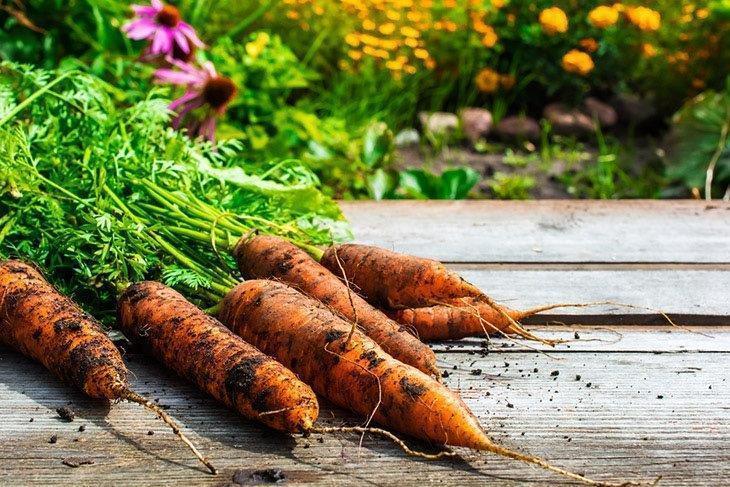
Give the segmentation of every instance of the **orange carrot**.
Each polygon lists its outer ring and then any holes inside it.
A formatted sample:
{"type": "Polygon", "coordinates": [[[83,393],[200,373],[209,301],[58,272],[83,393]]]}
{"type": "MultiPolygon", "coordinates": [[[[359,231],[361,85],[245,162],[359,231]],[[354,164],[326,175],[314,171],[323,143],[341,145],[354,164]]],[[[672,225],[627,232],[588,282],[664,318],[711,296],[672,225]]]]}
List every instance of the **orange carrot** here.
{"type": "Polygon", "coordinates": [[[319,394],[338,406],[351,410],[396,430],[427,441],[487,451],[536,465],[587,483],[597,483],[584,477],[551,465],[542,459],[510,450],[493,442],[458,395],[424,373],[391,357],[374,341],[356,329],[350,338],[351,324],[334,314],[320,302],[306,296],[279,282],[264,280],[251,280],[238,285],[221,301],[219,317],[231,330],[293,370],[319,394]]]}
{"type": "Polygon", "coordinates": [[[344,244],[328,247],[321,260],[322,265],[337,275],[341,265],[347,276],[367,301],[377,306],[392,309],[431,306],[445,300],[467,297],[480,297],[484,294],[477,288],[437,261],[401,254],[379,247],[356,244],[344,244]]]}
{"type": "Polygon", "coordinates": [[[209,469],[212,473],[216,473],[215,468],[201,455],[164,410],[132,390],[128,381],[128,372],[119,351],[103,331],[97,321],[68,298],[57,292],[34,267],[19,261],[10,260],[0,263],[0,342],[28,356],[44,365],[47,369],[65,381],[75,385],[90,397],[110,401],[123,399],[140,404],[157,414],[209,469]]]}
{"type": "Polygon", "coordinates": [[[318,417],[318,403],[313,391],[290,371],[273,359],[265,355],[226,328],[214,318],[206,314],[172,289],[158,282],[141,282],[129,286],[118,301],[119,326],[126,336],[143,345],[165,365],[194,383],[213,397],[250,419],[255,419],[277,430],[294,433],[309,431],[318,417]]]}
{"type": "Polygon", "coordinates": [[[439,377],[435,354],[430,348],[409,332],[407,328],[389,319],[386,315],[369,304],[335,276],[343,274],[338,270],[331,272],[318,263],[305,252],[286,240],[273,236],[262,235],[240,239],[234,251],[234,255],[243,276],[248,279],[263,279],[270,278],[279,280],[320,301],[348,320],[355,323],[387,352],[395,358],[435,377],[439,377]]]}
{"type": "Polygon", "coordinates": [[[385,309],[389,316],[401,324],[413,327],[422,340],[458,339],[467,336],[494,333],[509,333],[550,344],[555,342],[542,339],[524,329],[519,323],[518,319],[551,307],[525,312],[519,312],[499,305],[477,288],[437,261],[401,254],[377,247],[355,244],[346,244],[328,247],[320,262],[330,270],[341,268],[361,294],[372,304],[385,309]]]}
{"type": "MultiPolygon", "coordinates": [[[[482,336],[499,332],[510,333],[519,333],[507,319],[496,309],[484,302],[471,298],[466,298],[462,300],[453,300],[453,304],[447,304],[416,308],[408,308],[389,311],[388,315],[400,323],[413,327],[417,332],[420,338],[425,341],[451,340],[471,336],[482,336]]],[[[503,311],[515,321],[519,321],[529,314],[502,307],[503,311]]]]}

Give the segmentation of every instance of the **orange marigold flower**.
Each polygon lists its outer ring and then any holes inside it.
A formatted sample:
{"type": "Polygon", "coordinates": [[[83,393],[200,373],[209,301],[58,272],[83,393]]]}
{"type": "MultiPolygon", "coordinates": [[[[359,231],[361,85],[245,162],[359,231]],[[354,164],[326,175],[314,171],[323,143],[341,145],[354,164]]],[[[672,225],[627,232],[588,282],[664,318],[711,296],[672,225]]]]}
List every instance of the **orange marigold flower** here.
{"type": "Polygon", "coordinates": [[[496,91],[499,87],[500,81],[500,75],[495,71],[489,68],[484,68],[476,75],[475,82],[478,90],[487,93],[492,93],[496,91]]]}
{"type": "Polygon", "coordinates": [[[589,22],[594,26],[598,28],[607,28],[617,23],[619,12],[612,7],[608,6],[598,6],[589,12],[588,17],[589,22]]]}
{"type": "Polygon", "coordinates": [[[657,50],[655,46],[653,44],[649,43],[642,43],[641,48],[641,52],[643,56],[649,58],[654,56],[657,54],[657,50]]]}
{"type": "Polygon", "coordinates": [[[643,31],[655,31],[659,29],[661,25],[661,15],[659,12],[643,6],[631,7],[626,10],[626,14],[630,22],[643,31]]]}
{"type": "Polygon", "coordinates": [[[542,27],[543,31],[549,35],[567,32],[569,23],[567,16],[564,11],[557,7],[551,7],[541,11],[539,15],[539,21],[542,27]]]}
{"type": "Polygon", "coordinates": [[[562,67],[567,72],[578,74],[584,76],[591,72],[594,68],[594,63],[589,54],[579,50],[574,49],[567,52],[562,59],[562,67]]]}
{"type": "Polygon", "coordinates": [[[579,41],[579,45],[586,51],[591,53],[597,51],[598,47],[599,47],[598,43],[595,39],[591,38],[584,38],[579,41]]]}
{"type": "Polygon", "coordinates": [[[491,26],[487,26],[488,28],[484,33],[481,42],[485,47],[490,48],[494,47],[498,41],[499,37],[491,26]]]}
{"type": "Polygon", "coordinates": [[[695,15],[698,19],[705,19],[709,17],[710,13],[709,9],[705,8],[701,8],[701,9],[696,10],[695,15]]]}
{"type": "Polygon", "coordinates": [[[512,75],[501,75],[500,78],[500,85],[503,89],[508,90],[512,89],[516,83],[516,78],[512,75]]]}

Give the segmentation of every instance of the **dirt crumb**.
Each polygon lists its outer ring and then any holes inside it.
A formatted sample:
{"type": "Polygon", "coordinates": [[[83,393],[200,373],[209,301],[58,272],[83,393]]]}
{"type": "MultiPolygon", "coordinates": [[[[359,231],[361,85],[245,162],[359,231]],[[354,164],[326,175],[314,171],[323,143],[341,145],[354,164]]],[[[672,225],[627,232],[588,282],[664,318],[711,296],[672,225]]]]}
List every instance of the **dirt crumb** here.
{"type": "Polygon", "coordinates": [[[68,422],[72,422],[75,418],[75,412],[70,408],[66,406],[62,406],[64,407],[57,408],[56,411],[59,417],[63,420],[68,422]]]}
{"type": "Polygon", "coordinates": [[[91,459],[87,457],[69,457],[62,460],[62,464],[73,468],[77,468],[83,465],[93,465],[95,462],[91,459]]]}
{"type": "Polygon", "coordinates": [[[253,470],[240,469],[235,471],[232,479],[234,484],[239,485],[254,485],[264,483],[282,483],[286,481],[286,475],[282,469],[274,468],[269,468],[265,469],[253,470]]]}

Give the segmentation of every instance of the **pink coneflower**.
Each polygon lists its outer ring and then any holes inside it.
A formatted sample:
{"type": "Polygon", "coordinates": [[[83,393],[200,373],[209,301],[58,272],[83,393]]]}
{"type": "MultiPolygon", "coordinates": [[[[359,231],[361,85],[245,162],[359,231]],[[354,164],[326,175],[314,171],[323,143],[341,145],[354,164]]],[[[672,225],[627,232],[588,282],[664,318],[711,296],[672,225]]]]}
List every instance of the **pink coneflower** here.
{"type": "Polygon", "coordinates": [[[136,40],[150,40],[148,54],[153,56],[161,55],[178,59],[185,59],[192,53],[195,47],[200,47],[204,45],[192,27],[181,19],[180,13],[176,7],[163,4],[162,0],[151,0],[151,6],[133,5],[132,8],[137,17],[126,24],[122,28],[129,38],[136,40]]]}
{"type": "Polygon", "coordinates": [[[168,83],[186,87],[186,93],[171,103],[168,108],[177,112],[177,116],[173,120],[173,128],[179,129],[184,119],[188,119],[186,127],[190,136],[200,135],[214,142],[216,118],[224,114],[229,104],[237,93],[237,88],[231,79],[218,75],[212,63],[208,62],[202,64],[201,68],[177,61],[172,62],[180,70],[166,69],[158,69],[155,73],[156,81],[163,83],[168,83]],[[192,111],[198,109],[203,109],[205,113],[202,119],[197,119],[190,116],[192,111]]]}

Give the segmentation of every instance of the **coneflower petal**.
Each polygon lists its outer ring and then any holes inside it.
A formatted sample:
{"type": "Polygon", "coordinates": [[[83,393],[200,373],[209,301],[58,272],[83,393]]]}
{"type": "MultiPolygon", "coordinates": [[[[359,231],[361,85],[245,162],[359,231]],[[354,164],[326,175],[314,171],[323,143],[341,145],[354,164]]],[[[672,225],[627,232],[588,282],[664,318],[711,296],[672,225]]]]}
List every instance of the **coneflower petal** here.
{"type": "Polygon", "coordinates": [[[126,33],[128,37],[134,40],[140,40],[148,38],[153,34],[157,28],[153,21],[146,19],[140,19],[123,25],[122,30],[126,33]]]}
{"type": "Polygon", "coordinates": [[[190,52],[190,47],[188,41],[185,34],[178,29],[172,31],[175,41],[178,45],[181,51],[186,54],[190,52]]]}

